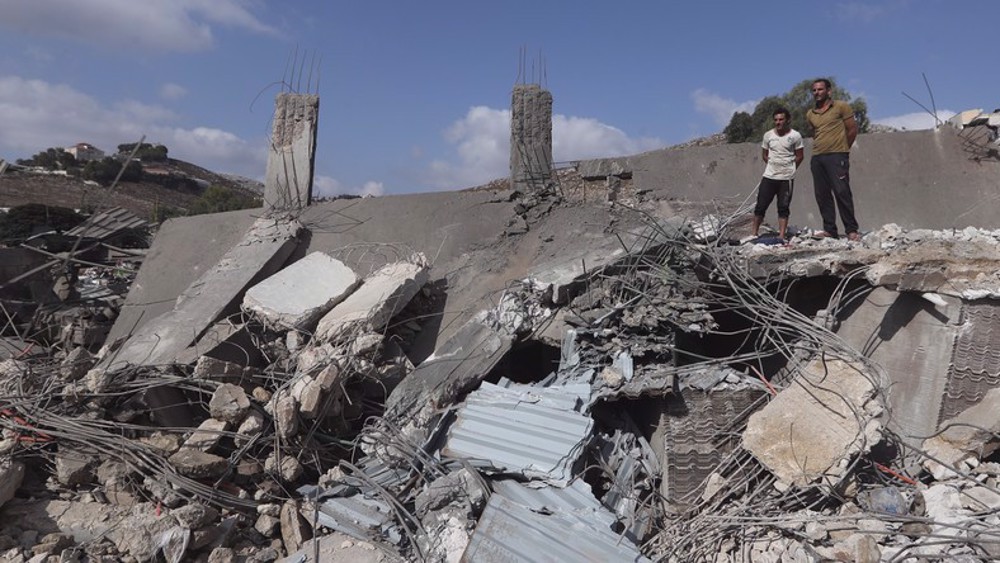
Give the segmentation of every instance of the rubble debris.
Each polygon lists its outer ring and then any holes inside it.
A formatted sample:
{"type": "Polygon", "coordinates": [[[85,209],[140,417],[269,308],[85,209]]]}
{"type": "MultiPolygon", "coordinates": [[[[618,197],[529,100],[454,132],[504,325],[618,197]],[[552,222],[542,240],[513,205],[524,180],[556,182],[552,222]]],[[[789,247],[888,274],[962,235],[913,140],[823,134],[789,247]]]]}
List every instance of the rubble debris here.
{"type": "Polygon", "coordinates": [[[993,389],[986,394],[981,401],[953,418],[942,423],[939,433],[924,440],[923,448],[928,456],[924,466],[940,480],[952,473],[965,473],[970,468],[966,463],[976,464],[976,460],[987,457],[1000,448],[1000,389],[993,389]]]}

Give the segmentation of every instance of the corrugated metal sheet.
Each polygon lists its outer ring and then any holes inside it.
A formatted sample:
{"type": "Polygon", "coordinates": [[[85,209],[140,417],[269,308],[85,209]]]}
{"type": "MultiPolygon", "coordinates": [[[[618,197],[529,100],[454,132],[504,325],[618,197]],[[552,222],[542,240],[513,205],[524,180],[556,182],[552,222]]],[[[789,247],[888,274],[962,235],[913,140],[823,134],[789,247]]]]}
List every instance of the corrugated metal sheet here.
{"type": "Polygon", "coordinates": [[[593,419],[564,407],[570,403],[561,395],[567,391],[556,388],[535,388],[528,394],[484,383],[482,387],[470,395],[458,413],[441,454],[446,457],[489,460],[496,469],[566,483],[571,477],[573,468],[593,430],[593,419]]]}
{"type": "Polygon", "coordinates": [[[956,336],[952,354],[952,359],[938,420],[938,424],[952,418],[973,405],[979,403],[989,390],[1000,387],[1000,308],[991,301],[964,303],[962,313],[963,327],[956,336]]]}
{"type": "Polygon", "coordinates": [[[648,561],[631,541],[613,532],[609,527],[615,518],[591,496],[582,482],[578,481],[573,486],[562,489],[551,487],[533,489],[510,482],[503,484],[489,501],[461,561],[465,563],[514,562],[643,562],[648,561]],[[509,499],[517,497],[521,502],[509,499]]]}
{"type": "Polygon", "coordinates": [[[143,227],[147,225],[146,221],[141,219],[123,208],[115,207],[97,214],[93,215],[81,224],[66,232],[65,235],[71,237],[83,237],[103,240],[128,229],[143,227]]]}

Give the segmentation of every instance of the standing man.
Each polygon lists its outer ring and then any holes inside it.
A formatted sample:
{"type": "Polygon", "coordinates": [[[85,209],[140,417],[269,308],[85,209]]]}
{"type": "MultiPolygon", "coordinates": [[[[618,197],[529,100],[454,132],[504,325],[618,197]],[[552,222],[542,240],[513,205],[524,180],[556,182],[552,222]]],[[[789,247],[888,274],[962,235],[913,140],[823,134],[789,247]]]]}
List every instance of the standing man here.
{"type": "Polygon", "coordinates": [[[811,163],[815,195],[823,222],[823,230],[815,235],[822,237],[838,237],[836,214],[838,209],[848,238],[852,241],[860,241],[859,227],[855,217],[853,199],[849,181],[849,153],[859,130],[851,107],[845,102],[831,99],[831,81],[822,77],[812,83],[815,106],[807,111],[806,118],[813,130],[813,145],[811,163]]]}
{"type": "Polygon", "coordinates": [[[793,188],[793,178],[797,168],[803,160],[803,142],[801,134],[790,127],[790,113],[785,107],[779,107],[773,112],[774,129],[766,131],[762,143],[762,160],[767,164],[759,186],[752,226],[752,235],[756,238],[768,207],[773,199],[777,196],[777,205],[779,232],[779,238],[785,240],[793,188]]]}

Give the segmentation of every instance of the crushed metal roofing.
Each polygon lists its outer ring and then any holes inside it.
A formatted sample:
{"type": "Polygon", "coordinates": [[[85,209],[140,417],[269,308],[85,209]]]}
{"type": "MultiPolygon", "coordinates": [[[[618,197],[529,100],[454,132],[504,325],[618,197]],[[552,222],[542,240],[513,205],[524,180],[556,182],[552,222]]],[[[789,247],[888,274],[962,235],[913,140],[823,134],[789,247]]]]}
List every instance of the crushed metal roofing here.
{"type": "Polygon", "coordinates": [[[91,216],[84,222],[64,234],[70,237],[76,237],[80,236],[102,240],[109,238],[125,230],[147,226],[147,222],[121,207],[115,207],[91,216]]]}
{"type": "Polygon", "coordinates": [[[547,487],[535,489],[510,481],[495,483],[496,491],[487,505],[461,561],[465,562],[612,561],[649,562],[629,539],[612,531],[610,525],[615,521],[614,516],[600,505],[590,492],[587,484],[577,481],[567,488],[547,487]]]}
{"type": "Polygon", "coordinates": [[[470,394],[450,430],[447,442],[441,453],[443,457],[489,460],[495,469],[549,480],[560,483],[567,483],[573,475],[573,467],[591,436],[594,423],[592,418],[571,408],[583,406],[576,390],[579,386],[541,388],[532,386],[505,388],[485,382],[480,389],[470,394]]]}

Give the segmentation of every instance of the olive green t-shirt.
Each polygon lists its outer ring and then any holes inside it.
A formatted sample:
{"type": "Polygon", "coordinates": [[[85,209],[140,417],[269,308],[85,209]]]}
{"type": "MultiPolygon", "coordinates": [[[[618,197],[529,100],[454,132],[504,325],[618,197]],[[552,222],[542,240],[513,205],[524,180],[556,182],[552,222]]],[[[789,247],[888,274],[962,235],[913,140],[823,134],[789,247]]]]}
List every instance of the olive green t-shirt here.
{"type": "Polygon", "coordinates": [[[853,111],[848,103],[834,99],[831,106],[821,113],[812,108],[807,111],[807,120],[814,129],[812,154],[836,153],[845,153],[850,151],[850,146],[848,145],[844,121],[854,116],[853,111]]]}

